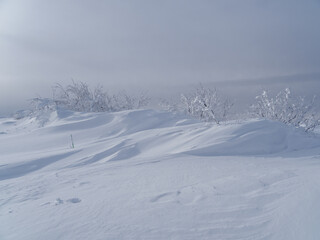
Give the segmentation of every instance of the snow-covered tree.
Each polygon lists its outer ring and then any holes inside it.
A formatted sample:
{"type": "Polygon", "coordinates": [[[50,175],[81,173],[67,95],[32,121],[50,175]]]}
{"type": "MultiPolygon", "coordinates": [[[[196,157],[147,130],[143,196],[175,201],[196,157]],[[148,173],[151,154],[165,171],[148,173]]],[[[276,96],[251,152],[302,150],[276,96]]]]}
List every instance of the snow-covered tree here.
{"type": "MultiPolygon", "coordinates": [[[[79,83],[73,81],[71,85],[70,83],[67,87],[63,87],[62,85],[58,84],[53,88],[54,92],[54,98],[59,104],[64,106],[65,108],[76,111],[91,112],[92,112],[94,106],[93,105],[99,101],[94,100],[94,95],[87,84],[83,82],[79,82],[79,83]]],[[[95,106],[95,108],[99,109],[99,106],[95,106]]]]}
{"type": "Polygon", "coordinates": [[[256,116],[268,119],[282,122],[286,124],[291,125],[298,127],[303,127],[307,131],[314,130],[320,123],[319,116],[314,109],[315,99],[315,96],[311,101],[307,101],[304,97],[298,96],[293,96],[289,88],[287,88],[283,91],[281,91],[274,97],[270,97],[268,91],[263,91],[262,94],[256,97],[257,102],[252,106],[253,111],[256,116]]]}
{"type": "Polygon", "coordinates": [[[226,98],[224,98],[216,88],[210,89],[212,88],[206,88],[200,84],[198,88],[197,88],[192,92],[188,94],[181,94],[181,101],[183,104],[185,112],[202,120],[210,122],[214,122],[218,124],[222,121],[226,120],[230,109],[232,107],[232,103],[226,98]]]}
{"type": "Polygon", "coordinates": [[[233,104],[227,98],[223,97],[221,93],[215,88],[205,88],[202,84],[198,84],[200,85],[191,92],[187,94],[182,94],[180,100],[180,104],[170,104],[166,101],[162,101],[161,105],[166,109],[172,111],[181,111],[188,115],[198,118],[203,121],[214,122],[218,124],[222,121],[227,120],[228,113],[233,104]]]}
{"type": "Polygon", "coordinates": [[[160,108],[166,111],[172,112],[174,113],[181,112],[181,103],[173,100],[171,98],[170,100],[166,99],[161,99],[159,103],[160,108]]]}
{"type": "Polygon", "coordinates": [[[89,112],[113,112],[117,111],[135,109],[143,107],[148,104],[149,99],[146,95],[142,94],[140,96],[136,97],[128,95],[127,93],[123,91],[117,94],[111,95],[104,91],[102,85],[98,85],[93,91],[90,88],[87,83],[81,82],[73,82],[65,87],[58,83],[53,89],[54,93],[54,99],[56,103],[60,106],[70,110],[76,111],[89,112]]]}
{"type": "Polygon", "coordinates": [[[27,117],[39,117],[42,115],[47,115],[56,110],[57,104],[54,100],[47,98],[35,97],[37,98],[30,99],[29,102],[31,109],[24,110],[20,110],[13,114],[13,117],[16,119],[21,119],[27,117]]]}
{"type": "Polygon", "coordinates": [[[32,107],[32,111],[35,112],[44,112],[48,111],[50,112],[56,110],[57,104],[54,100],[48,98],[44,98],[38,97],[30,100],[30,103],[32,107]]]}
{"type": "Polygon", "coordinates": [[[113,111],[129,110],[134,109],[138,109],[147,105],[149,101],[149,98],[143,93],[141,93],[141,95],[137,97],[135,96],[131,96],[124,91],[122,91],[117,94],[112,96],[113,107],[115,110],[113,111]]]}

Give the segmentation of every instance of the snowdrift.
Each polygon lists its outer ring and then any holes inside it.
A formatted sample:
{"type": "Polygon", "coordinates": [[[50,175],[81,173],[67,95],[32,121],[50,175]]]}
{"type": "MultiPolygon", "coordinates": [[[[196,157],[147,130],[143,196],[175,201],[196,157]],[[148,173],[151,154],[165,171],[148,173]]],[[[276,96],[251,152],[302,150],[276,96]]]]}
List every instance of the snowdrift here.
{"type": "Polygon", "coordinates": [[[26,152],[35,150],[41,152],[42,149],[51,149],[64,150],[70,147],[70,135],[72,134],[78,150],[98,149],[103,151],[99,152],[101,160],[109,157],[110,160],[116,160],[110,155],[123,155],[119,159],[129,158],[139,154],[159,154],[164,155],[181,153],[200,156],[266,155],[311,149],[320,146],[318,135],[308,134],[299,129],[287,126],[281,123],[265,120],[250,120],[239,123],[227,123],[219,125],[204,123],[165,112],[159,112],[152,110],[137,110],[112,113],[75,113],[68,111],[53,112],[41,118],[26,118],[18,120],[4,119],[0,122],[1,139],[3,143],[0,148],[1,153],[11,151],[10,147],[15,147],[15,152],[20,151],[26,152]],[[31,141],[25,140],[34,139],[31,141]]]}
{"type": "Polygon", "coordinates": [[[60,110],[40,117],[26,118],[18,120],[2,119],[0,127],[0,151],[2,155],[9,154],[6,158],[1,159],[0,179],[10,178],[27,174],[57,162],[61,163],[63,167],[73,167],[102,162],[124,160],[139,157],[157,156],[161,157],[176,154],[182,154],[194,156],[255,156],[281,154],[288,154],[301,150],[313,149],[320,146],[319,136],[307,134],[301,130],[290,127],[281,123],[264,120],[252,120],[239,123],[227,123],[223,125],[204,123],[189,119],[166,112],[159,112],[152,110],[141,110],[112,113],[76,113],[60,110]],[[75,142],[76,148],[72,150],[70,136],[72,135],[75,142]],[[72,161],[64,161],[71,155],[75,155],[72,161]],[[34,159],[35,154],[38,158],[34,159]]]}
{"type": "Polygon", "coordinates": [[[307,134],[301,130],[286,126],[281,123],[257,119],[240,122],[229,122],[218,126],[201,122],[170,113],[151,110],[140,110],[111,113],[77,113],[59,110],[34,117],[18,119],[0,119],[0,220],[2,224],[0,231],[0,239],[161,239],[320,239],[320,233],[317,227],[320,219],[320,208],[314,205],[320,198],[320,181],[318,174],[320,167],[320,139],[318,134],[307,134]],[[300,214],[294,218],[290,217],[293,210],[300,214]],[[74,140],[74,148],[71,147],[71,134],[74,140]]]}

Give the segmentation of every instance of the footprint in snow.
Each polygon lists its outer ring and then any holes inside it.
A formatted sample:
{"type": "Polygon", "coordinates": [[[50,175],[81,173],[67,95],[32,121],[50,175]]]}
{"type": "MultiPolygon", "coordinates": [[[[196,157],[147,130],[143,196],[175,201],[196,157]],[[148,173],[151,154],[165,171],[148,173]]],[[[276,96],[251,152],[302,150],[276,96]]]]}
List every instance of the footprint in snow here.
{"type": "Polygon", "coordinates": [[[81,199],[77,198],[70,198],[72,199],[68,199],[67,202],[72,203],[77,203],[81,202],[81,199]]]}
{"type": "MultiPolygon", "coordinates": [[[[64,204],[64,202],[71,203],[77,203],[81,202],[81,199],[77,198],[71,198],[65,201],[60,198],[57,198],[55,201],[54,205],[56,206],[59,205],[64,204]]],[[[42,204],[42,206],[47,205],[51,204],[49,203],[51,202],[46,202],[48,203],[42,204]]]]}
{"type": "Polygon", "coordinates": [[[64,201],[62,199],[58,198],[55,200],[55,205],[59,205],[64,203],[64,201]]]}
{"type": "Polygon", "coordinates": [[[178,192],[168,192],[158,195],[154,197],[149,201],[153,202],[170,202],[176,200],[176,198],[180,193],[180,191],[176,191],[178,192]]]}
{"type": "Polygon", "coordinates": [[[172,192],[166,192],[156,196],[151,199],[150,202],[155,203],[161,203],[174,202],[185,205],[191,205],[196,203],[199,201],[203,200],[205,197],[201,191],[196,188],[190,187],[185,187],[185,188],[172,192]]]}

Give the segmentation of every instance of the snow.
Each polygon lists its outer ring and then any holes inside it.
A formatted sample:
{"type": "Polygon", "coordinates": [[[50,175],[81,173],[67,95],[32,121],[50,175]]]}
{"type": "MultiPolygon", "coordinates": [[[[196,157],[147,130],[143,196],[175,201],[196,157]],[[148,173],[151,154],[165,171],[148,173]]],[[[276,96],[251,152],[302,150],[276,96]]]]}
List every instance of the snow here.
{"type": "Polygon", "coordinates": [[[320,176],[320,137],[316,134],[310,134],[277,122],[256,119],[240,122],[230,122],[220,125],[203,123],[170,113],[151,110],[138,110],[113,113],[77,113],[59,110],[42,116],[18,119],[0,118],[0,240],[41,239],[198,239],[320,239],[320,176]],[[71,148],[70,134],[74,139],[75,148],[71,148]]]}

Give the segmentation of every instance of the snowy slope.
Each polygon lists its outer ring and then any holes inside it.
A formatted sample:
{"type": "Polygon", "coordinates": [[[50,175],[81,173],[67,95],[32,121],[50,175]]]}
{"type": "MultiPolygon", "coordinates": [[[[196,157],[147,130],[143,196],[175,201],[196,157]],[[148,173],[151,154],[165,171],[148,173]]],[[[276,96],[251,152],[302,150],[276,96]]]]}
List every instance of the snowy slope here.
{"type": "Polygon", "coordinates": [[[168,113],[149,110],[138,110],[113,113],[75,113],[64,111],[54,112],[41,118],[9,119],[0,119],[0,239],[147,239],[320,239],[320,175],[320,136],[305,133],[279,123],[263,120],[252,120],[240,123],[229,123],[219,126],[202,123],[168,113]],[[71,148],[70,134],[74,139],[75,149],[71,148]]]}

